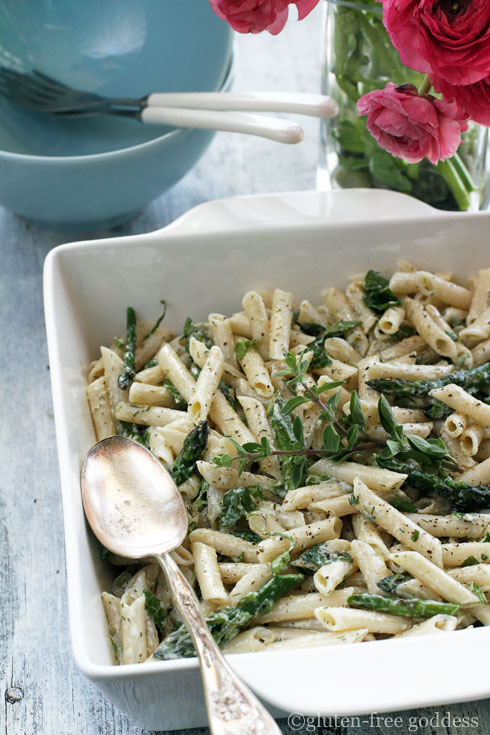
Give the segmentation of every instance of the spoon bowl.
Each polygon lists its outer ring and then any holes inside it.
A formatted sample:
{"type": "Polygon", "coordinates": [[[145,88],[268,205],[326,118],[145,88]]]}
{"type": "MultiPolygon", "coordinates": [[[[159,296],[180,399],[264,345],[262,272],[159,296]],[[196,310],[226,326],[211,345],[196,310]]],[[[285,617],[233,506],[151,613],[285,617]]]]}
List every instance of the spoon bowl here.
{"type": "Polygon", "coordinates": [[[136,559],[171,551],[181,544],[187,532],[187,517],[184,503],[172,478],[159,461],[146,449],[135,441],[122,436],[112,436],[95,444],[88,453],[82,471],[82,498],[87,519],[99,540],[116,554],[132,559],[136,559]]]}

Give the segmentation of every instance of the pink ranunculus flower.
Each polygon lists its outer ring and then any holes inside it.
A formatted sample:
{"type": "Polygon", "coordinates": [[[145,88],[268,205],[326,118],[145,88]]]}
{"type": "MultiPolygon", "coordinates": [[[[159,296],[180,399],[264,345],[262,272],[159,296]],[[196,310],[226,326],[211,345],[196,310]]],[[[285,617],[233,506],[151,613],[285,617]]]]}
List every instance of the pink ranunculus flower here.
{"type": "Polygon", "coordinates": [[[464,85],[452,85],[444,80],[432,75],[430,77],[432,85],[436,91],[441,93],[446,99],[454,99],[471,119],[476,122],[486,126],[490,126],[490,75],[479,81],[472,84],[464,85]]]}
{"type": "Polygon", "coordinates": [[[406,84],[399,86],[389,82],[384,89],[375,90],[362,96],[357,103],[359,113],[367,116],[366,126],[382,148],[396,156],[404,159],[411,163],[416,163],[427,157],[433,164],[452,156],[456,151],[461,141],[461,132],[467,129],[467,122],[456,102],[441,101],[429,95],[419,96],[414,84],[406,84]]]}
{"type": "Polygon", "coordinates": [[[297,6],[299,20],[305,18],[319,2],[319,0],[210,0],[212,8],[219,17],[227,21],[235,31],[242,33],[259,33],[267,29],[273,35],[278,34],[283,28],[288,18],[289,5],[293,4],[297,6]]]}
{"type": "Polygon", "coordinates": [[[477,82],[490,74],[490,0],[383,0],[383,22],[394,45],[399,52],[402,62],[407,66],[423,73],[433,73],[453,85],[470,84],[477,82]]]}

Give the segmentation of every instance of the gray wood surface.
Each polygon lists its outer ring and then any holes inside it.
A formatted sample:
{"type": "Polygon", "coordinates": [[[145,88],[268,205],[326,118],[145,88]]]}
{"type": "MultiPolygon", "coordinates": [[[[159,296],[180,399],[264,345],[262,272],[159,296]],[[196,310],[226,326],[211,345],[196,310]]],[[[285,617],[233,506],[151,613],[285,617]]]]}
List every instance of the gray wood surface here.
{"type": "MultiPolygon", "coordinates": [[[[4,699],[0,717],[1,730],[9,735],[132,735],[140,733],[76,669],[71,655],[68,628],[61,505],[42,300],[42,264],[48,250],[58,244],[88,237],[38,230],[0,207],[0,305],[1,385],[0,464],[0,666],[4,699]]],[[[288,147],[257,139],[220,133],[196,167],[181,182],[128,225],[103,234],[109,236],[147,232],[162,227],[193,206],[205,200],[243,194],[314,188],[318,143],[318,122],[304,119],[306,139],[300,146],[288,147]]],[[[320,77],[321,15],[319,7],[301,24],[291,22],[284,33],[275,38],[268,35],[237,37],[236,89],[318,90],[320,77]]],[[[487,701],[393,714],[398,720],[360,718],[335,722],[297,719],[280,723],[284,734],[317,732],[326,735],[412,732],[445,734],[489,732],[490,707],[487,701]]],[[[188,731],[189,735],[208,732],[204,729],[188,731]]]]}

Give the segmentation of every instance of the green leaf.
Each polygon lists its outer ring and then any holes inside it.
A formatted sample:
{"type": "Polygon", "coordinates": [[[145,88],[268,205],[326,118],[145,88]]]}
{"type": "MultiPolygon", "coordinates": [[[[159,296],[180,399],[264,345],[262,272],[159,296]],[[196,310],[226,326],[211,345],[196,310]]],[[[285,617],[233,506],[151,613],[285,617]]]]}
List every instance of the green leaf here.
{"type": "Polygon", "coordinates": [[[416,330],[411,326],[402,324],[396,333],[392,334],[388,336],[389,340],[393,342],[397,342],[412,336],[416,334],[416,330]]]}
{"type": "MultiPolygon", "coordinates": [[[[345,381],[341,380],[339,381],[332,381],[324,384],[320,386],[315,386],[311,389],[317,396],[326,391],[331,390],[344,385],[345,381]]],[[[340,397],[341,393],[339,392],[336,394],[337,398],[337,404],[340,397]]]]}
{"type": "Polygon", "coordinates": [[[476,582],[472,581],[473,582],[463,583],[466,588],[471,592],[477,596],[481,603],[487,605],[488,603],[487,599],[481,587],[476,582]]]}
{"type": "Polygon", "coordinates": [[[420,534],[419,530],[414,530],[411,536],[411,540],[415,543],[418,539],[420,534]]]}
{"type": "Polygon", "coordinates": [[[317,336],[324,333],[326,328],[324,324],[309,322],[296,322],[302,331],[306,334],[310,336],[317,336]]]}
{"type": "Polygon", "coordinates": [[[256,510],[259,501],[264,499],[263,493],[259,486],[253,485],[254,486],[241,487],[229,490],[224,494],[223,499],[222,510],[218,520],[220,525],[226,527],[235,525],[241,518],[256,510]]]}
{"type": "Polygon", "coordinates": [[[260,339],[245,339],[237,341],[236,346],[236,354],[239,361],[242,361],[248,350],[260,341],[260,339]]]}
{"type": "Polygon", "coordinates": [[[342,337],[348,332],[362,324],[362,321],[358,320],[344,321],[341,320],[336,322],[329,326],[325,328],[323,337],[325,338],[342,337]]]}
{"type": "Polygon", "coordinates": [[[307,351],[314,352],[309,366],[311,370],[322,369],[331,364],[331,360],[327,354],[323,346],[324,339],[322,335],[306,347],[307,351]]]}
{"type": "Polygon", "coordinates": [[[330,420],[333,420],[335,416],[337,410],[341,395],[341,391],[339,389],[334,395],[330,397],[324,405],[325,406],[325,410],[330,420]]]}
{"type": "Polygon", "coordinates": [[[298,416],[296,416],[293,422],[293,432],[295,437],[301,446],[304,447],[304,441],[303,424],[301,418],[298,416]]]}
{"type": "Polygon", "coordinates": [[[262,450],[266,455],[266,456],[270,456],[272,450],[267,436],[262,436],[260,443],[262,450]]]}
{"type": "Polygon", "coordinates": [[[348,449],[353,449],[358,441],[359,435],[359,428],[357,425],[353,425],[348,431],[347,436],[348,449]]]}
{"type": "Polygon", "coordinates": [[[297,395],[288,400],[281,409],[281,413],[285,415],[291,414],[293,410],[299,406],[309,402],[311,400],[306,397],[297,395]]]}
{"type": "Polygon", "coordinates": [[[204,343],[208,348],[211,348],[213,344],[205,330],[201,327],[198,326],[193,323],[190,317],[187,317],[185,322],[181,341],[185,346],[186,351],[189,352],[189,348],[190,338],[193,337],[199,341],[204,343]]]}
{"type": "Polygon", "coordinates": [[[362,409],[362,406],[358,397],[356,389],[351,393],[350,406],[350,412],[348,418],[348,422],[352,425],[365,429],[367,427],[366,420],[365,416],[362,409]]]}
{"type": "Polygon", "coordinates": [[[346,155],[338,154],[338,160],[339,166],[343,166],[345,168],[350,171],[357,171],[367,169],[369,168],[369,159],[364,156],[350,155],[346,155]]]}
{"type": "Polygon", "coordinates": [[[403,572],[401,573],[389,575],[385,577],[377,582],[377,586],[384,592],[390,594],[395,593],[398,586],[403,583],[414,578],[407,572],[403,572]]]}
{"type": "Polygon", "coordinates": [[[365,289],[364,302],[366,306],[376,313],[381,315],[390,307],[400,305],[401,301],[389,288],[389,281],[380,273],[373,270],[369,270],[366,275],[365,280],[365,289]]]}
{"type": "MultiPolygon", "coordinates": [[[[347,120],[340,120],[337,125],[332,134],[338,141],[344,150],[353,153],[365,153],[365,142],[354,124],[347,120]]],[[[357,97],[357,87],[355,90],[357,97]]]]}
{"type": "Polygon", "coordinates": [[[144,591],[145,599],[145,608],[149,615],[153,620],[157,629],[161,635],[164,631],[165,621],[166,615],[166,611],[161,602],[156,596],[152,594],[149,590],[145,589],[144,591]]]}
{"type": "MultiPolygon", "coordinates": [[[[271,427],[273,431],[275,440],[275,445],[278,450],[284,450],[288,451],[301,449],[305,447],[298,439],[295,434],[293,427],[293,422],[290,415],[284,415],[281,410],[285,402],[281,395],[277,393],[268,410],[271,427]]],[[[281,456],[280,461],[283,477],[284,487],[288,490],[294,489],[300,486],[305,467],[305,456],[299,456],[291,455],[289,456],[281,456]]]]}
{"type": "Polygon", "coordinates": [[[461,568],[479,564],[478,560],[474,557],[475,556],[469,555],[461,565],[461,568]]]}
{"type": "Polygon", "coordinates": [[[207,505],[207,493],[209,486],[209,484],[203,477],[199,491],[197,495],[192,502],[192,510],[199,512],[204,509],[207,505]]]}
{"type": "Polygon", "coordinates": [[[324,449],[331,453],[335,453],[339,450],[340,442],[340,437],[335,429],[332,424],[328,424],[325,428],[323,432],[323,445],[324,449]]]}
{"type": "Polygon", "coordinates": [[[388,439],[386,443],[387,448],[392,456],[396,456],[397,455],[404,450],[404,445],[400,442],[401,441],[388,439]]]}
{"type": "Polygon", "coordinates": [[[311,546],[292,562],[293,565],[313,571],[317,571],[321,567],[326,564],[339,560],[353,562],[353,557],[346,551],[337,552],[330,550],[328,542],[325,542],[311,546]]]}
{"type": "Polygon", "coordinates": [[[226,532],[242,539],[254,543],[260,543],[262,540],[261,536],[252,531],[248,529],[241,529],[231,530],[231,529],[226,532]]]}
{"type": "Polygon", "coordinates": [[[369,169],[371,174],[378,183],[387,188],[406,193],[411,193],[413,185],[410,179],[400,170],[391,154],[379,148],[374,148],[371,153],[369,164],[369,169]]]}
{"type": "Polygon", "coordinates": [[[378,402],[378,411],[380,419],[380,422],[384,430],[391,436],[394,434],[397,426],[393,416],[391,407],[386,398],[382,393],[378,402]]]}
{"type": "Polygon", "coordinates": [[[293,485],[295,489],[301,486],[305,470],[305,457],[296,457],[296,462],[293,467],[292,475],[293,485]]]}

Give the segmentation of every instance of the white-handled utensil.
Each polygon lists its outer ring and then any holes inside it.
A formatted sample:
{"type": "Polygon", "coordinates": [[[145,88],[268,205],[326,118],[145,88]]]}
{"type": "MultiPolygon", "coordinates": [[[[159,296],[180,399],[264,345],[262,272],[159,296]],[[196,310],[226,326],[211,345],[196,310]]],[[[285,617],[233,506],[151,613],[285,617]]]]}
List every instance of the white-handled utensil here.
{"type": "Polygon", "coordinates": [[[0,68],[0,94],[12,102],[34,110],[56,115],[76,115],[98,113],[131,117],[145,123],[243,133],[267,138],[283,143],[293,144],[301,141],[304,136],[302,128],[296,123],[276,118],[253,114],[257,112],[289,112],[304,115],[327,118],[338,114],[338,104],[328,96],[313,94],[266,92],[226,93],[153,93],[140,98],[106,98],[91,92],[74,89],[36,70],[29,75],[7,68],[0,68]]]}
{"type": "Polygon", "coordinates": [[[318,94],[279,92],[244,92],[240,93],[230,92],[199,92],[197,93],[155,93],[148,95],[145,99],[148,107],[177,107],[198,109],[259,112],[274,112],[289,113],[326,118],[332,117],[338,114],[338,106],[336,101],[329,96],[318,94]]]}
{"type": "Polygon", "coordinates": [[[151,106],[144,108],[140,114],[140,118],[143,123],[160,124],[165,124],[178,127],[206,129],[248,134],[271,139],[282,143],[293,144],[301,142],[304,136],[303,129],[296,123],[278,118],[248,113],[203,109],[151,106]]]}

